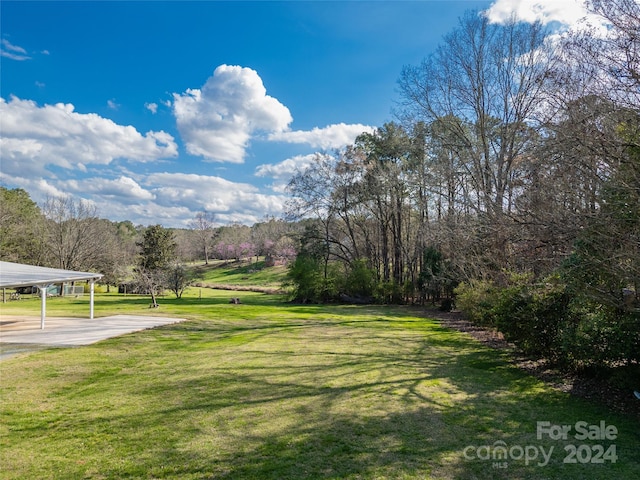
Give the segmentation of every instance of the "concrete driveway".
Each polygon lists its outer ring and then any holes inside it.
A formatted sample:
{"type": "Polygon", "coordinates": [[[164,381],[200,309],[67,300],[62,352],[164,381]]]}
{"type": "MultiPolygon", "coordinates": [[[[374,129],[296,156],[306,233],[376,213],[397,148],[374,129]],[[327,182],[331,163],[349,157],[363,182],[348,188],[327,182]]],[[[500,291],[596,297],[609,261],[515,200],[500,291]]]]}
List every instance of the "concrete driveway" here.
{"type": "Polygon", "coordinates": [[[44,331],[40,327],[40,317],[14,317],[0,316],[0,359],[4,359],[19,353],[37,350],[48,347],[67,347],[91,344],[109,338],[154,327],[181,322],[185,319],[176,318],[134,315],[117,315],[106,317],[100,317],[92,319],[84,318],[63,318],[47,317],[44,331]]]}

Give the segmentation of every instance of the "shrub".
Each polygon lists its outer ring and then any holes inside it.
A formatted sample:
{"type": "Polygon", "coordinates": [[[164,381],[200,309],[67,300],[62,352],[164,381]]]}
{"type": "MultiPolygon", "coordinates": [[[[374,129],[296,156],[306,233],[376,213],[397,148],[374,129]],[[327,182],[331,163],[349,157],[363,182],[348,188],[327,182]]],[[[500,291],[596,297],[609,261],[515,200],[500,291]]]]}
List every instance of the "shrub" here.
{"type": "Polygon", "coordinates": [[[354,261],[345,277],[344,285],[342,289],[347,295],[359,297],[372,297],[376,282],[376,274],[374,270],[368,267],[365,259],[354,261]]]}
{"type": "Polygon", "coordinates": [[[554,359],[558,357],[559,332],[567,316],[569,299],[565,286],[557,276],[550,277],[538,283],[532,283],[532,277],[527,274],[510,274],[506,287],[499,288],[491,281],[476,281],[462,284],[456,288],[456,303],[472,322],[480,325],[494,327],[503,333],[506,339],[514,343],[526,353],[546,356],[554,359]]]}
{"type": "Polygon", "coordinates": [[[296,260],[290,265],[287,277],[289,285],[293,286],[292,300],[304,303],[313,302],[317,302],[321,299],[319,293],[322,289],[322,274],[320,262],[311,255],[304,255],[302,254],[297,256],[296,260]]]}
{"type": "Polygon", "coordinates": [[[309,254],[300,254],[290,266],[288,272],[286,285],[293,286],[292,297],[292,301],[303,303],[320,303],[335,300],[338,296],[338,286],[340,275],[337,264],[328,263],[325,268],[324,261],[309,254]]]}
{"type": "Polygon", "coordinates": [[[575,369],[607,367],[640,362],[640,319],[638,315],[631,312],[624,312],[598,304],[586,303],[582,297],[574,300],[571,305],[570,320],[560,335],[560,348],[563,362],[575,369]]]}
{"type": "Polygon", "coordinates": [[[569,297],[566,291],[566,286],[556,277],[549,277],[538,283],[531,283],[531,277],[524,275],[511,276],[510,286],[500,291],[497,301],[493,309],[495,325],[505,336],[508,340],[513,342],[526,353],[545,356],[552,359],[558,358],[558,335],[562,325],[568,315],[569,297]]]}
{"type": "Polygon", "coordinates": [[[471,321],[479,325],[488,326],[494,326],[493,307],[497,301],[498,289],[492,281],[479,280],[468,282],[464,282],[455,288],[454,292],[456,296],[456,304],[465,314],[471,321]]]}
{"type": "Polygon", "coordinates": [[[378,282],[376,286],[375,296],[376,300],[380,303],[386,304],[393,303],[397,303],[401,302],[403,290],[402,286],[392,280],[378,282]]]}
{"type": "Polygon", "coordinates": [[[506,339],[514,343],[525,353],[545,357],[572,369],[594,368],[598,369],[624,365],[634,365],[640,362],[640,314],[635,311],[625,311],[591,300],[584,294],[571,289],[559,275],[553,275],[534,283],[529,275],[510,275],[505,288],[498,288],[493,282],[479,281],[461,284],[456,290],[458,305],[473,322],[480,325],[494,327],[503,333],[506,339]]]}

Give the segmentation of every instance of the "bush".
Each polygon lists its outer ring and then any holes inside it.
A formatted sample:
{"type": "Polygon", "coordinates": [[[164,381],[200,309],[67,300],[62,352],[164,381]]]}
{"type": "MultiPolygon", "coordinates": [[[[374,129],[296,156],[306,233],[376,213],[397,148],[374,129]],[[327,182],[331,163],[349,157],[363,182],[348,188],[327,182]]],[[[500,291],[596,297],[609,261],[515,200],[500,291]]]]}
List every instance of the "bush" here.
{"type": "Polygon", "coordinates": [[[335,300],[338,296],[338,286],[340,275],[336,264],[329,263],[325,270],[324,261],[308,254],[300,254],[290,266],[288,271],[286,284],[293,287],[292,297],[292,301],[303,303],[321,303],[335,300]]]}
{"type": "Polygon", "coordinates": [[[456,298],[456,304],[465,314],[470,321],[479,325],[495,327],[492,308],[496,304],[499,291],[492,281],[477,280],[466,283],[461,283],[454,291],[456,298]]]}
{"type": "Polygon", "coordinates": [[[380,303],[387,304],[400,303],[402,299],[403,291],[403,286],[391,280],[386,281],[378,282],[376,286],[375,295],[376,301],[380,303]]]}
{"type": "Polygon", "coordinates": [[[461,284],[456,290],[457,304],[470,320],[479,325],[494,327],[504,334],[505,338],[515,344],[525,353],[544,357],[573,369],[594,368],[598,369],[624,365],[637,365],[640,361],[640,314],[635,311],[625,311],[604,305],[589,299],[584,295],[571,290],[559,275],[554,275],[534,283],[529,275],[511,275],[505,288],[498,288],[493,282],[479,281],[461,284]]]}
{"type": "Polygon", "coordinates": [[[560,344],[563,362],[572,367],[579,369],[618,366],[640,362],[640,319],[638,315],[630,312],[622,312],[602,305],[585,303],[584,299],[577,299],[572,303],[571,320],[566,325],[560,336],[560,344]]]}
{"type": "Polygon", "coordinates": [[[471,321],[479,325],[494,327],[503,333],[506,339],[514,343],[526,353],[546,356],[554,359],[558,357],[558,333],[567,315],[569,299],[565,286],[558,277],[550,277],[539,283],[532,283],[532,276],[525,274],[511,274],[508,281],[508,286],[500,289],[491,281],[478,281],[462,284],[456,288],[456,303],[471,321]]]}
{"type": "Polygon", "coordinates": [[[566,291],[566,286],[556,277],[550,277],[538,283],[531,283],[531,277],[524,275],[519,275],[511,277],[510,286],[500,291],[497,301],[493,309],[495,325],[504,334],[506,339],[513,342],[526,353],[543,356],[553,359],[557,359],[559,355],[558,342],[558,335],[562,325],[568,315],[569,297],[566,291]]]}
{"type": "Polygon", "coordinates": [[[372,298],[376,282],[376,274],[374,270],[368,267],[365,259],[354,261],[344,279],[344,283],[341,290],[347,295],[355,297],[368,298],[372,298]]]}
{"type": "Polygon", "coordinates": [[[292,300],[303,303],[316,302],[320,301],[320,292],[322,289],[322,274],[320,262],[315,258],[309,255],[298,255],[295,261],[290,265],[287,277],[289,285],[293,286],[292,300]]]}

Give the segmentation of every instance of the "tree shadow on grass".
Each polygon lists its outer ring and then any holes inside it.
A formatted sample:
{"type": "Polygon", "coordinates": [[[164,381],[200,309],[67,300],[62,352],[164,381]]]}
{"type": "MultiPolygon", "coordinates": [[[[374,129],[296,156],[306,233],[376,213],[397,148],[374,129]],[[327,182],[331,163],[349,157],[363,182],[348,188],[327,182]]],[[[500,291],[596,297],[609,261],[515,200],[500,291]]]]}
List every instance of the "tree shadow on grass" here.
{"type": "MultiPolygon", "coordinates": [[[[164,394],[165,406],[134,419],[126,417],[110,419],[119,428],[149,431],[161,424],[173,430],[167,439],[155,444],[151,438],[144,470],[152,477],[238,479],[437,478],[475,479],[516,478],[530,479],[567,478],[611,479],[637,478],[640,466],[633,453],[640,441],[626,429],[618,463],[591,466],[563,464],[565,443],[536,439],[536,422],[547,420],[560,424],[583,420],[597,424],[600,412],[543,387],[535,378],[528,376],[507,364],[501,353],[464,341],[457,343],[448,336],[417,339],[413,336],[390,336],[380,351],[363,348],[360,342],[367,342],[373,334],[367,329],[349,329],[353,352],[327,341],[324,322],[300,323],[306,333],[304,345],[288,350],[281,346],[273,351],[267,349],[269,335],[296,334],[277,323],[259,331],[245,343],[246,364],[211,366],[204,376],[169,379],[161,385],[142,384],[140,394],[154,398],[164,394]],[[526,463],[524,458],[486,458],[478,453],[478,448],[496,446],[498,441],[510,447],[554,447],[555,452],[546,466],[541,453],[526,463]]],[[[111,474],[125,478],[128,471],[119,470],[111,474]]]]}
{"type": "MultiPolygon", "coordinates": [[[[638,425],[626,424],[622,418],[601,417],[603,411],[544,387],[540,382],[509,365],[502,353],[488,349],[460,335],[438,328],[405,331],[382,317],[363,319],[249,322],[223,325],[200,322],[171,326],[148,335],[168,334],[168,350],[149,359],[142,350],[137,360],[123,356],[123,366],[106,361],[102,369],[67,386],[64,401],[68,409],[94,398],[97,391],[111,392],[128,374],[127,387],[113,407],[96,414],[57,415],[49,428],[67,448],[70,462],[88,462],[67,473],[108,478],[249,479],[399,479],[404,478],[521,479],[634,479],[640,477],[638,425]],[[536,422],[573,423],[581,419],[595,424],[603,418],[620,429],[620,458],[616,464],[588,465],[565,465],[564,443],[536,439],[536,422]],[[496,445],[497,441],[509,446],[541,445],[556,450],[548,465],[539,466],[540,458],[526,464],[523,459],[509,459],[505,468],[503,459],[479,457],[477,448],[496,445]],[[83,438],[65,439],[67,430],[89,437],[111,455],[93,461],[82,458],[83,438]]],[[[116,350],[136,338],[115,340],[109,345],[116,350]]]]}
{"type": "MultiPolygon", "coordinates": [[[[554,478],[625,479],[637,478],[640,466],[630,450],[621,459],[620,469],[615,465],[566,465],[561,462],[567,456],[559,442],[536,442],[532,425],[512,413],[505,419],[496,414],[506,407],[497,398],[493,409],[477,398],[471,398],[463,405],[454,405],[411,391],[425,378],[410,378],[394,387],[406,387],[399,405],[404,406],[404,412],[368,409],[336,413],[341,402],[365,389],[361,386],[334,388],[279,384],[260,382],[254,378],[241,378],[233,392],[243,406],[242,411],[234,410],[233,402],[222,402],[204,395],[195,403],[157,412],[138,419],[120,419],[145,432],[164,418],[173,418],[174,441],[148,447],[142,468],[150,477],[234,479],[436,478],[479,479],[513,478],[540,479],[554,478]],[[555,453],[548,465],[541,465],[541,455],[526,464],[522,458],[503,460],[479,456],[478,449],[484,446],[494,447],[498,441],[510,446],[544,445],[547,452],[554,445],[555,453]],[[268,410],[270,405],[279,405],[289,413],[286,417],[260,418],[262,406],[268,410]],[[231,409],[227,415],[215,415],[193,422],[188,414],[189,409],[193,412],[219,412],[231,409]],[[281,427],[269,423],[284,423],[281,427]],[[246,391],[247,381],[252,387],[246,391]]],[[[529,407],[538,416],[549,412],[546,407],[529,407]]],[[[126,478],[127,471],[119,470],[112,475],[126,478]]],[[[188,388],[203,392],[192,384],[188,388]]],[[[518,404],[507,408],[518,409],[518,404]]]]}

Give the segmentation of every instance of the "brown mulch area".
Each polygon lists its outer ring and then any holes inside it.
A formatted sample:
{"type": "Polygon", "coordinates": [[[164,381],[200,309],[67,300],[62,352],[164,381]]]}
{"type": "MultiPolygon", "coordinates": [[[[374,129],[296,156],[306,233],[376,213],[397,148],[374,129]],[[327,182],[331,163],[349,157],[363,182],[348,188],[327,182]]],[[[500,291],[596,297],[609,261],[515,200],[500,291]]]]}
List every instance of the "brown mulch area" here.
{"type": "Polygon", "coordinates": [[[428,315],[441,321],[446,327],[467,333],[480,342],[492,348],[508,351],[511,358],[511,362],[519,368],[536,377],[556,389],[603,405],[614,411],[628,415],[640,421],[640,402],[631,391],[623,390],[612,385],[605,379],[582,376],[575,373],[562,371],[553,367],[546,359],[537,359],[525,356],[511,343],[507,342],[500,332],[478,326],[465,319],[464,315],[460,311],[445,312],[435,309],[429,309],[428,315]]]}

